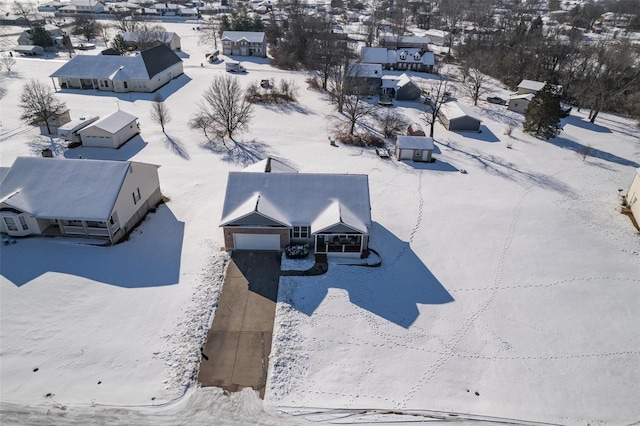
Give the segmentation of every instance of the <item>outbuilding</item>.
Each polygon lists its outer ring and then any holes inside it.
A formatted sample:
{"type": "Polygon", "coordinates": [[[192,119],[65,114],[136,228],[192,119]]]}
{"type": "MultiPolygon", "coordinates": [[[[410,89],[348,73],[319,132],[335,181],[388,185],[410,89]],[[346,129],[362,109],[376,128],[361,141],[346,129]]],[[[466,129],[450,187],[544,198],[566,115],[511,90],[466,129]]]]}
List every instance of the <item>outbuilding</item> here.
{"type": "Polygon", "coordinates": [[[79,131],[83,146],[89,147],[118,148],[139,133],[140,131],[137,117],[123,111],[119,110],[95,122],[79,131]]]}
{"type": "Polygon", "coordinates": [[[441,123],[446,129],[451,131],[474,132],[479,132],[481,120],[478,119],[470,115],[456,102],[446,102],[441,105],[438,112],[438,117],[441,123]]]}
{"type": "Polygon", "coordinates": [[[631,184],[626,197],[625,196],[626,205],[630,210],[636,222],[640,224],[640,168],[636,168],[635,171],[634,177],[631,184]]]}
{"type": "Polygon", "coordinates": [[[400,161],[403,160],[410,160],[418,162],[432,162],[432,155],[434,148],[434,143],[433,138],[424,136],[397,136],[396,140],[395,153],[396,159],[400,161]]]}
{"type": "Polygon", "coordinates": [[[418,123],[413,123],[408,126],[407,131],[407,135],[410,136],[426,136],[426,134],[423,127],[418,123]]]}
{"type": "Polygon", "coordinates": [[[509,98],[508,106],[507,109],[511,111],[522,113],[524,114],[526,111],[530,102],[534,98],[535,94],[531,93],[526,94],[514,95],[509,98]]]}

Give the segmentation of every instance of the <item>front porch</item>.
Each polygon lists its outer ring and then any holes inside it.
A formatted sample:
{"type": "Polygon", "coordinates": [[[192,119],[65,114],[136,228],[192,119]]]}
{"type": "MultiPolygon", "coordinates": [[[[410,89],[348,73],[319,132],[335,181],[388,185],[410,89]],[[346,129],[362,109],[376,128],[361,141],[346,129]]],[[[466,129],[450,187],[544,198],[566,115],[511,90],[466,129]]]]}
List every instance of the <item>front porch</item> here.
{"type": "Polygon", "coordinates": [[[366,236],[362,234],[349,233],[351,234],[318,234],[314,235],[314,248],[316,253],[337,254],[341,254],[348,256],[358,255],[366,249],[366,236]]]}
{"type": "Polygon", "coordinates": [[[107,242],[111,241],[111,237],[108,223],[105,222],[74,220],[59,220],[51,219],[49,225],[40,233],[44,236],[66,236],[89,237],[103,239],[107,242]]]}

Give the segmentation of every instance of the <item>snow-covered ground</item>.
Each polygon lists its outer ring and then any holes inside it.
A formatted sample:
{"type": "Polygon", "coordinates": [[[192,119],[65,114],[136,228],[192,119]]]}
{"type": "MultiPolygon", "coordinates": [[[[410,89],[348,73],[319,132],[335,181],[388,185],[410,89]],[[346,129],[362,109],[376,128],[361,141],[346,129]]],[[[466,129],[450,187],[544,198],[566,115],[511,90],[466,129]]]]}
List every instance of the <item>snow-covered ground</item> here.
{"type": "MultiPolygon", "coordinates": [[[[436,126],[437,163],[424,165],[379,159],[371,149],[328,144],[333,109],[324,95],[306,88],[306,75],[273,69],[263,61],[243,61],[249,72],[237,77],[245,84],[266,78],[294,80],[299,88],[299,103],[291,106],[256,106],[250,130],[239,138],[241,148],[210,144],[186,125],[211,77],[224,74],[224,64],[202,64],[207,47],[199,45],[191,24],[165,24],[182,37],[186,73],[161,89],[173,118],[167,126],[168,139],[150,119],[150,95],[68,91],[57,94],[70,106],[72,117],[109,114],[118,108],[139,116],[143,134],[119,150],[66,149],[60,141],[43,136],[20,121],[17,105],[22,83],[33,77],[43,81],[67,59],[19,59],[12,73],[0,72],[0,166],[9,167],[17,156],[39,156],[42,148],[51,147],[57,157],[130,159],[158,164],[162,191],[170,200],[144,221],[127,242],[111,247],[94,247],[75,240],[27,238],[0,248],[0,416],[3,424],[63,424],[68,421],[134,424],[203,424],[215,417],[221,424],[299,424],[305,421],[389,421],[381,412],[459,413],[460,417],[486,416],[568,424],[604,423],[627,424],[640,419],[640,238],[628,218],[619,213],[618,188],[627,189],[640,160],[640,133],[630,120],[601,113],[592,125],[582,110],[563,120],[563,133],[553,141],[540,141],[515,129],[510,137],[503,133],[510,123],[522,121],[522,116],[483,101],[470,109],[483,120],[482,134],[455,134],[436,126]],[[201,345],[214,312],[226,261],[219,222],[227,172],[240,169],[270,154],[305,172],[368,173],[374,222],[370,245],[383,256],[380,269],[332,264],[322,277],[282,277],[265,402],[249,391],[227,397],[217,389],[197,389],[193,380],[201,345]],[[373,409],[378,417],[359,418],[350,415],[361,408],[373,409]],[[589,145],[592,153],[585,160],[576,152],[589,145]]],[[[394,106],[412,121],[422,121],[419,105],[407,102],[394,106]]],[[[505,96],[509,91],[495,83],[488,94],[505,96]]],[[[454,94],[464,103],[470,103],[459,89],[454,94]]],[[[303,264],[291,264],[289,269],[305,269],[303,264]]]]}

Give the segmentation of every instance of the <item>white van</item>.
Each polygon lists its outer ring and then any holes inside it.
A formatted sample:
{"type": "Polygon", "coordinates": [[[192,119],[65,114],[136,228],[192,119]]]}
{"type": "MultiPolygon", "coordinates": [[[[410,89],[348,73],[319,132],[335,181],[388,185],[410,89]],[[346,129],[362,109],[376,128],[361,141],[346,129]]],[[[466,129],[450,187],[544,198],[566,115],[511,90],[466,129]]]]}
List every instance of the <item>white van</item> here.
{"type": "Polygon", "coordinates": [[[246,70],[239,62],[233,61],[227,61],[226,64],[226,71],[231,72],[246,72],[246,70]]]}

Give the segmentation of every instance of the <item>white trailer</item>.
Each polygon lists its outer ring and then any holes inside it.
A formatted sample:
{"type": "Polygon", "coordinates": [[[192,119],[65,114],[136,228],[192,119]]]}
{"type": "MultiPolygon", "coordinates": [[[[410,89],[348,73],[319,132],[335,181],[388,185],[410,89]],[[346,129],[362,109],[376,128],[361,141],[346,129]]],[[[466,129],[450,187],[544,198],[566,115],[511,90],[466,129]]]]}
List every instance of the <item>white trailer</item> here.
{"type": "Polygon", "coordinates": [[[226,64],[226,71],[231,72],[245,72],[246,70],[239,62],[233,61],[227,61],[226,64]]]}
{"type": "Polygon", "coordinates": [[[71,142],[81,142],[81,138],[79,132],[81,130],[90,124],[98,120],[99,116],[93,117],[82,117],[78,119],[71,121],[58,128],[58,137],[71,142]]]}

